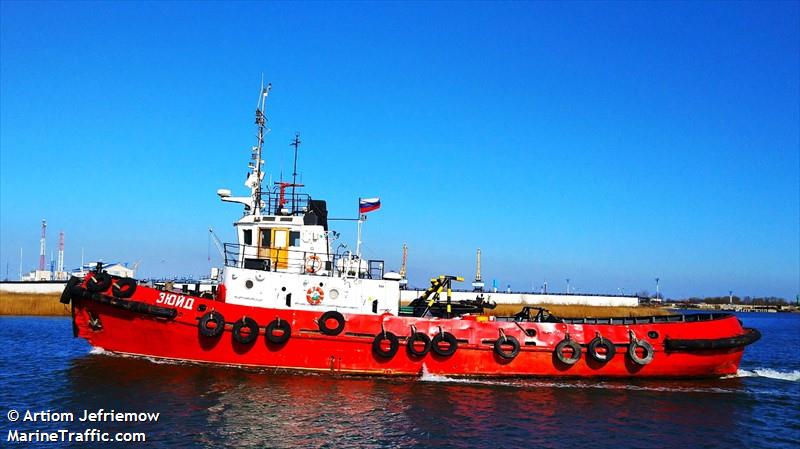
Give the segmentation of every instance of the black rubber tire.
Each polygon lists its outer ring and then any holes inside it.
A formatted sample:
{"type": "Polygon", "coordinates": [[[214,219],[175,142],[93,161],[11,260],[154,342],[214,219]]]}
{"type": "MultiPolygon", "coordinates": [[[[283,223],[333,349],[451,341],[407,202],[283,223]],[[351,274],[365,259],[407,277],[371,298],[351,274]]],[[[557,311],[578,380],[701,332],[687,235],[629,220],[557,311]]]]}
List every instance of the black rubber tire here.
{"type": "Polygon", "coordinates": [[[340,334],[344,330],[345,324],[345,318],[340,312],[336,311],[327,311],[322,314],[318,320],[318,325],[319,329],[323,334],[328,335],[334,336],[340,334]],[[329,328],[327,325],[327,321],[332,319],[337,322],[337,326],[333,328],[329,328]]]}
{"type": "Polygon", "coordinates": [[[581,346],[576,342],[567,338],[566,338],[557,344],[554,352],[558,360],[563,363],[567,365],[573,365],[579,361],[581,356],[581,346]],[[572,357],[565,357],[563,353],[563,348],[570,347],[573,351],[572,357]]]}
{"type": "Polygon", "coordinates": [[[442,332],[434,336],[432,340],[431,350],[435,353],[440,356],[447,357],[452,356],[456,351],[458,347],[458,342],[454,335],[448,332],[442,332]],[[448,343],[448,347],[446,349],[442,349],[438,344],[442,342],[448,343]]]}
{"type": "Polygon", "coordinates": [[[111,287],[113,296],[120,298],[128,298],[132,297],[137,287],[137,281],[131,278],[126,277],[118,279],[113,282],[111,287]]]}
{"type": "Polygon", "coordinates": [[[214,311],[210,311],[203,315],[199,320],[198,327],[200,334],[206,337],[215,338],[221,336],[224,331],[225,321],[223,316],[221,313],[214,311]],[[209,328],[208,324],[213,322],[215,324],[215,328],[209,328]]]}
{"type": "Polygon", "coordinates": [[[69,304],[71,300],[72,296],[71,291],[72,287],[79,284],[82,280],[78,277],[72,276],[68,281],[61,295],[60,300],[61,304],[69,304]]]}
{"type": "Polygon", "coordinates": [[[283,344],[291,337],[291,326],[288,321],[275,319],[267,325],[265,332],[265,336],[268,342],[274,344],[283,344]],[[279,335],[273,333],[277,330],[281,330],[283,333],[279,335]]]}
{"type": "Polygon", "coordinates": [[[628,355],[631,360],[635,363],[642,366],[651,363],[654,357],[654,349],[650,343],[644,340],[632,340],[628,347],[628,355]],[[636,351],[637,346],[643,349],[645,353],[644,357],[639,357],[636,351]]]}
{"type": "Polygon", "coordinates": [[[410,355],[418,357],[422,357],[426,355],[431,349],[432,344],[431,339],[427,334],[421,332],[417,332],[407,337],[407,349],[410,355]],[[423,350],[418,350],[414,345],[415,342],[423,342],[423,350]]]}
{"type": "Polygon", "coordinates": [[[506,336],[505,341],[501,338],[495,341],[494,346],[494,352],[503,359],[510,360],[514,359],[519,353],[521,347],[519,341],[515,337],[511,336],[506,336]],[[510,351],[506,351],[503,347],[507,345],[510,345],[512,349],[510,351]]]}
{"type": "Polygon", "coordinates": [[[388,359],[392,358],[397,353],[399,346],[399,340],[397,336],[390,332],[381,332],[376,335],[372,344],[372,349],[376,356],[388,359]],[[383,350],[382,343],[385,340],[389,341],[389,346],[388,350],[383,350]]]}
{"type": "Polygon", "coordinates": [[[594,360],[601,363],[606,363],[613,359],[616,352],[616,348],[612,341],[598,336],[591,340],[587,348],[587,354],[594,360]],[[601,354],[597,351],[598,347],[602,347],[606,349],[605,354],[601,354]]]}
{"type": "Polygon", "coordinates": [[[87,282],[87,290],[94,293],[105,292],[111,286],[113,278],[108,274],[104,272],[96,273],[87,282]]]}
{"type": "Polygon", "coordinates": [[[247,317],[242,317],[233,324],[232,333],[233,339],[237,342],[244,345],[252,344],[258,337],[259,331],[259,327],[257,323],[253,318],[247,317]],[[245,328],[250,331],[246,334],[242,334],[242,330],[245,328]]]}

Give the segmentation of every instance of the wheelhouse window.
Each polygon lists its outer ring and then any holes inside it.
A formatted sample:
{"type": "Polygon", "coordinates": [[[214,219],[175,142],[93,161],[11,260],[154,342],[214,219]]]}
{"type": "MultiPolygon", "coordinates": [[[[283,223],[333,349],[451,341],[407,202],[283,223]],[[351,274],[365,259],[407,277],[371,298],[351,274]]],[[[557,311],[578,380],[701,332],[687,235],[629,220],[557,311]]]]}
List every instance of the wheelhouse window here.
{"type": "Polygon", "coordinates": [[[243,241],[245,245],[252,245],[252,230],[246,229],[248,230],[243,230],[243,241]]]}
{"type": "Polygon", "coordinates": [[[267,228],[264,228],[260,230],[261,237],[260,240],[261,245],[260,246],[264,248],[267,248],[271,246],[271,229],[267,228]]]}
{"type": "Polygon", "coordinates": [[[299,247],[300,245],[300,232],[298,231],[291,231],[290,234],[290,246],[295,247],[299,247]]]}

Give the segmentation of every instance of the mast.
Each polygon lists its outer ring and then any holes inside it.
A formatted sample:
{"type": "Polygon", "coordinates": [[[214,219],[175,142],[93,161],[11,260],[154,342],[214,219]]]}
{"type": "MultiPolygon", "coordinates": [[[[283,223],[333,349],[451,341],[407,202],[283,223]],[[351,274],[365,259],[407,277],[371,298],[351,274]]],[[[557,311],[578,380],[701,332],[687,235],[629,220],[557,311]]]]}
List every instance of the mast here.
{"type": "Polygon", "coordinates": [[[294,161],[293,168],[292,191],[292,213],[296,212],[296,203],[295,192],[297,172],[297,159],[299,146],[301,142],[299,132],[296,132],[295,137],[290,146],[294,146],[294,161]]]}
{"type": "Polygon", "coordinates": [[[262,184],[263,174],[262,167],[264,163],[262,156],[264,137],[266,125],[266,117],[264,114],[266,100],[271,88],[271,82],[265,87],[262,86],[261,93],[255,114],[256,117],[255,122],[258,130],[257,135],[257,144],[253,153],[250,168],[254,170],[253,174],[255,178],[247,180],[250,185],[253,202],[251,210],[251,214],[259,216],[261,212],[262,184]]]}
{"type": "Polygon", "coordinates": [[[264,113],[267,96],[271,90],[271,82],[264,88],[262,80],[262,85],[257,104],[255,115],[255,123],[257,126],[257,144],[251,148],[251,159],[248,165],[249,172],[245,184],[251,191],[249,196],[231,196],[231,191],[228,189],[218,189],[217,194],[222,201],[243,204],[245,207],[245,215],[261,216],[263,190],[262,183],[265,173],[263,169],[264,161],[263,156],[263,147],[265,134],[269,132],[269,128],[266,127],[267,119],[264,113]]]}

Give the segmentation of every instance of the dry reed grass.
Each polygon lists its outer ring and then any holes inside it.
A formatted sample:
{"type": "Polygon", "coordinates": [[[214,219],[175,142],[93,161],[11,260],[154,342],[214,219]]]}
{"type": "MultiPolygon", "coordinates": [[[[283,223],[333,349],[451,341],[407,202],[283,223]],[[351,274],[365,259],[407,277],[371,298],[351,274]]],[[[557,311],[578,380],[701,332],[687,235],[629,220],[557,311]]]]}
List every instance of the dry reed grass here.
{"type": "Polygon", "coordinates": [[[59,302],[60,294],[40,294],[18,293],[0,292],[0,315],[20,315],[43,316],[66,316],[70,315],[70,311],[69,307],[59,302]]]}
{"type": "MultiPolygon", "coordinates": [[[[68,316],[70,314],[69,307],[59,303],[59,294],[32,294],[0,292],[0,315],[68,316]]],[[[579,318],[586,317],[604,318],[611,317],[624,317],[666,315],[670,314],[669,310],[657,307],[640,306],[636,307],[620,307],[573,305],[544,304],[532,306],[545,308],[555,315],[561,317],[579,318]]],[[[520,311],[523,305],[501,304],[492,310],[486,309],[486,315],[510,316],[520,311]]]]}

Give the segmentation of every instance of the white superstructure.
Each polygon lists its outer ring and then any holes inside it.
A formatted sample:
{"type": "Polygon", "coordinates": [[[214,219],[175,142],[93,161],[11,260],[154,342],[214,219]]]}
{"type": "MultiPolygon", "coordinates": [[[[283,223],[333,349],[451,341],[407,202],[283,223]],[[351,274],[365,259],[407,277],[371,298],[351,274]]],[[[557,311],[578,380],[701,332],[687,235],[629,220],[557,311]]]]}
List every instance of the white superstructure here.
{"type": "MultiPolygon", "coordinates": [[[[379,314],[388,312],[398,314],[399,276],[384,272],[383,261],[366,261],[348,251],[340,254],[332,252],[332,243],[339,234],[329,230],[326,203],[299,192],[300,183],[278,183],[270,189],[263,186],[264,175],[262,153],[266,122],[263,111],[269,90],[268,86],[262,91],[256,114],[258,133],[257,145],[252,148],[252,156],[245,186],[250,187],[250,195],[234,197],[227,188],[216,191],[222,201],[237,203],[244,205],[244,216],[234,223],[238,244],[224,244],[225,264],[223,274],[224,296],[227,303],[270,308],[289,308],[307,310],[337,310],[349,313],[379,314]]],[[[295,138],[295,152],[299,145],[299,138],[295,138]]]]}

